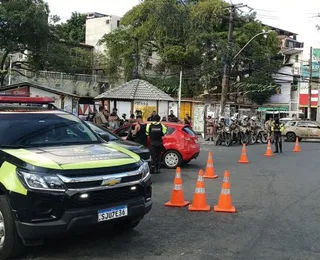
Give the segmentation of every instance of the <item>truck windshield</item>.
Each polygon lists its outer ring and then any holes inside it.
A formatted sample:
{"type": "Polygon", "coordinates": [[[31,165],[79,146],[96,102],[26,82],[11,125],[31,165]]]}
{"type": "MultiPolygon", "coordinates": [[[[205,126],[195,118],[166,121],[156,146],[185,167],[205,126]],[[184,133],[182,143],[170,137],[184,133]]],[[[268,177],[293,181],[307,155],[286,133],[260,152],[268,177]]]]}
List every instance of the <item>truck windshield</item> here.
{"type": "Polygon", "coordinates": [[[85,144],[100,143],[100,141],[91,129],[85,125],[82,121],[73,115],[61,113],[47,113],[6,113],[0,114],[0,147],[31,147],[54,146],[64,145],[85,144]]]}

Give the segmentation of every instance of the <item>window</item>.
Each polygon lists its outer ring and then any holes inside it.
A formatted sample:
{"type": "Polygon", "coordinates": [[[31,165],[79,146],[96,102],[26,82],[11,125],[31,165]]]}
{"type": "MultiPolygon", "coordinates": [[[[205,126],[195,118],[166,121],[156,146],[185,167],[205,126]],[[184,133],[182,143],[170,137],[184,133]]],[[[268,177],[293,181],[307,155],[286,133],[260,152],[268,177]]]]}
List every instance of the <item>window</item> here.
{"type": "Polygon", "coordinates": [[[295,55],[295,62],[299,62],[299,55],[295,55]]]}
{"type": "Polygon", "coordinates": [[[290,126],[295,126],[296,124],[296,122],[290,122],[290,121],[285,124],[288,124],[290,126]]]}
{"type": "Polygon", "coordinates": [[[307,124],[308,128],[319,128],[319,125],[315,123],[308,122],[307,124]]]}
{"type": "Polygon", "coordinates": [[[109,141],[113,141],[118,140],[120,139],[115,135],[109,131],[101,128],[101,127],[95,125],[89,122],[86,122],[95,133],[100,134],[105,134],[109,136],[109,141]]]}
{"type": "Polygon", "coordinates": [[[0,117],[1,124],[0,125],[0,145],[9,146],[18,146],[37,147],[67,145],[101,143],[92,130],[88,127],[78,118],[73,115],[61,113],[62,114],[38,113],[24,113],[22,114],[1,114],[0,117]],[[21,126],[23,126],[23,131],[21,131],[21,126]]]}
{"type": "Polygon", "coordinates": [[[120,20],[117,20],[117,27],[120,27],[120,20]]]}
{"type": "Polygon", "coordinates": [[[130,128],[131,127],[126,127],[124,128],[123,128],[117,132],[117,135],[121,137],[125,137],[128,136],[130,128]]]}
{"type": "Polygon", "coordinates": [[[298,124],[297,122],[297,127],[307,127],[307,123],[305,122],[299,122],[298,124]]]}
{"type": "Polygon", "coordinates": [[[189,127],[184,127],[182,130],[191,136],[196,136],[196,133],[189,127]]]}
{"type": "Polygon", "coordinates": [[[167,127],[167,135],[173,134],[175,132],[175,128],[167,127]]]}

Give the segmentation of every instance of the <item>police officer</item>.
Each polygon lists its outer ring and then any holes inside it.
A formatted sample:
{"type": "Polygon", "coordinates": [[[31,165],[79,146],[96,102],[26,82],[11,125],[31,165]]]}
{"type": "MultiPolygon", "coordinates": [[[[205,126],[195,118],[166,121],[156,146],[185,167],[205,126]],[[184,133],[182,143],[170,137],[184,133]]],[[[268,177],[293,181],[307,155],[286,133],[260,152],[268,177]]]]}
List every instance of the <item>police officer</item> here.
{"type": "Polygon", "coordinates": [[[160,171],[161,163],[160,159],[161,154],[165,149],[163,145],[162,137],[167,133],[167,129],[164,125],[160,123],[160,119],[161,119],[159,115],[155,115],[154,118],[154,122],[148,124],[146,128],[146,135],[150,137],[150,147],[149,147],[152,159],[152,167],[154,171],[154,172],[159,173],[160,171]]]}
{"type": "Polygon", "coordinates": [[[284,125],[280,123],[279,119],[280,118],[276,117],[274,122],[272,124],[271,129],[273,133],[275,141],[275,152],[273,153],[278,153],[280,149],[280,153],[282,153],[282,133],[284,129],[284,125]]]}

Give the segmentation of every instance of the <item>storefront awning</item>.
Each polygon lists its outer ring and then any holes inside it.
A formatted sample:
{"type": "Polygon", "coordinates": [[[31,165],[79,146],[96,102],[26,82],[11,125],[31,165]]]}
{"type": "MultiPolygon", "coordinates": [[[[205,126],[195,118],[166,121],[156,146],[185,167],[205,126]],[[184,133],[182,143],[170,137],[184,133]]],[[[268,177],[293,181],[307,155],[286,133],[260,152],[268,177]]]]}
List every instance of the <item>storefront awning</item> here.
{"type": "Polygon", "coordinates": [[[280,111],[288,111],[288,107],[258,107],[258,112],[271,112],[275,111],[273,112],[280,111]]]}

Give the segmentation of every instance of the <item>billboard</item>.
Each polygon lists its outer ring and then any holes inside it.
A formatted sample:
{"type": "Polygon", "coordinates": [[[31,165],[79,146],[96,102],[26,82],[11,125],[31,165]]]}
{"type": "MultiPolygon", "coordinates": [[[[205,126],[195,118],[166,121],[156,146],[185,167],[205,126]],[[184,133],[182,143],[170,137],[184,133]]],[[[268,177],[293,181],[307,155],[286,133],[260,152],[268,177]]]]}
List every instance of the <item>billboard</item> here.
{"type": "MultiPolygon", "coordinates": [[[[315,78],[320,78],[320,49],[313,49],[312,68],[312,77],[315,78]]],[[[310,75],[310,68],[308,64],[301,64],[301,76],[304,77],[308,78],[310,75]]]]}

